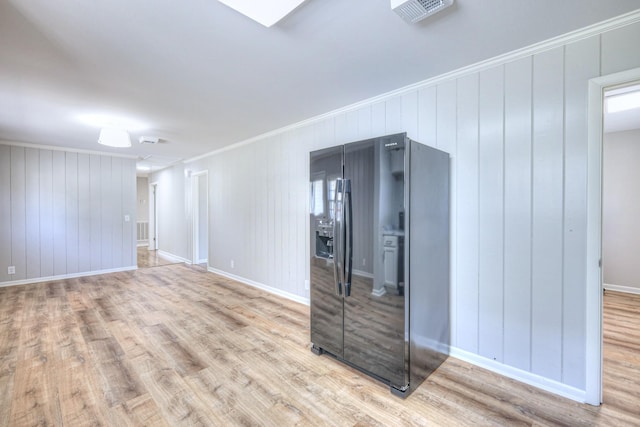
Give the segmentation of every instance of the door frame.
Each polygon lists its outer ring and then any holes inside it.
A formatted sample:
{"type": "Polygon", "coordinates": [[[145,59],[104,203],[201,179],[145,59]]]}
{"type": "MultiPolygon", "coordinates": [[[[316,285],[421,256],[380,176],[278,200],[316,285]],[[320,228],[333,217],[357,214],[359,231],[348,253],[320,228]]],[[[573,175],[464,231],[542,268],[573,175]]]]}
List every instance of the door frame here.
{"type": "Polygon", "coordinates": [[[603,332],[602,328],[603,316],[602,312],[603,302],[602,252],[602,189],[603,171],[602,164],[603,142],[603,107],[605,91],[620,86],[624,86],[640,80],[640,68],[637,68],[599,77],[589,80],[588,91],[588,142],[587,165],[587,233],[586,264],[586,357],[585,402],[594,405],[598,405],[602,403],[603,332]]]}
{"type": "Polygon", "coordinates": [[[149,183],[149,236],[148,250],[155,250],[159,249],[158,238],[157,195],[158,186],[158,182],[154,181],[149,183]]]}

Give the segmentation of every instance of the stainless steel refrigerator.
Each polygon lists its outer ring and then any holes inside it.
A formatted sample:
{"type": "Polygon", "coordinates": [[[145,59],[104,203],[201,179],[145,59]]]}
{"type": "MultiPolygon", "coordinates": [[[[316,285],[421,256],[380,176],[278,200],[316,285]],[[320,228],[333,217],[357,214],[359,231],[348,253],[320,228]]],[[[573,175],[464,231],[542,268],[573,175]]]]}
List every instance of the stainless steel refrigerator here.
{"type": "Polygon", "coordinates": [[[447,357],[450,340],[449,321],[449,154],[411,140],[403,133],[356,142],[312,152],[310,156],[310,220],[311,242],[310,277],[311,333],[312,351],[317,354],[328,354],[388,384],[393,393],[404,397],[417,387],[447,357]]]}

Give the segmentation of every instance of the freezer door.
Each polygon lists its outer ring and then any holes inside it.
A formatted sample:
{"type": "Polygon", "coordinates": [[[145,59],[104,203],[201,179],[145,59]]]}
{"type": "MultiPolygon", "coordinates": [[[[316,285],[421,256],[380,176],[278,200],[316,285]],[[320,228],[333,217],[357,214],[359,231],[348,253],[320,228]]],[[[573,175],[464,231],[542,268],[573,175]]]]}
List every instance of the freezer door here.
{"type": "Polygon", "coordinates": [[[339,233],[342,228],[340,221],[340,200],[338,200],[337,183],[342,179],[343,159],[343,146],[312,152],[310,156],[310,255],[310,327],[311,341],[315,349],[327,351],[339,357],[343,357],[343,306],[342,285],[339,281],[336,260],[340,255],[335,248],[340,239],[339,233]]]}
{"type": "MultiPolygon", "coordinates": [[[[349,144],[345,145],[344,180],[350,183],[350,192],[345,198],[346,223],[352,227],[347,232],[347,256],[346,265],[351,267],[350,294],[344,296],[344,359],[386,381],[396,388],[401,388],[409,382],[405,365],[405,300],[402,282],[395,281],[396,286],[385,286],[385,275],[383,258],[384,250],[383,236],[394,233],[400,237],[403,232],[399,221],[405,208],[404,175],[404,134],[349,144]]],[[[393,265],[399,278],[404,265],[393,265]]]]}

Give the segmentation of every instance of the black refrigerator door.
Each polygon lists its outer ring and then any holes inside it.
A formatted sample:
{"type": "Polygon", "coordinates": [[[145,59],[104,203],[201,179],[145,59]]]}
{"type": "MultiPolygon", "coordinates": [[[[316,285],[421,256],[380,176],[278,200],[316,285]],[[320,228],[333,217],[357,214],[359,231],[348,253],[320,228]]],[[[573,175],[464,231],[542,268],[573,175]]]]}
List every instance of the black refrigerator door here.
{"type": "Polygon", "coordinates": [[[405,363],[405,304],[403,283],[398,280],[402,275],[404,264],[400,259],[397,247],[395,254],[388,255],[384,244],[385,236],[392,235],[403,239],[399,218],[405,207],[404,193],[404,134],[380,138],[345,145],[344,180],[350,182],[350,194],[345,197],[345,212],[347,217],[351,216],[351,242],[347,238],[347,246],[351,243],[351,252],[348,247],[346,252],[352,259],[346,261],[346,265],[351,264],[351,294],[344,297],[344,359],[349,362],[387,381],[396,388],[403,388],[408,381],[405,363]],[[392,280],[386,280],[390,273],[392,280]]]}
{"type": "Polygon", "coordinates": [[[343,159],[343,146],[312,152],[310,156],[310,255],[310,327],[311,341],[315,349],[321,349],[343,358],[343,294],[342,284],[337,282],[336,265],[335,261],[341,254],[334,248],[340,240],[335,231],[341,229],[337,183],[342,179],[343,159]]]}

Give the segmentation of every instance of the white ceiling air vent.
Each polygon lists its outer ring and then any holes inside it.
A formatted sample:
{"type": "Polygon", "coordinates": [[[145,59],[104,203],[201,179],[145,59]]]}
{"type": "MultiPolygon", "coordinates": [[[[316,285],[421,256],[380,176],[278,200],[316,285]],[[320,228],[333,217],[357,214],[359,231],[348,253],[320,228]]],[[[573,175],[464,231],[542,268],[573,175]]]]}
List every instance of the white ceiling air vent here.
{"type": "Polygon", "coordinates": [[[157,137],[141,136],[139,139],[139,143],[142,144],[156,144],[159,142],[159,138],[157,137]]]}
{"type": "Polygon", "coordinates": [[[453,4],[453,0],[390,0],[392,9],[407,22],[414,23],[419,21],[448,7],[453,4]]]}

